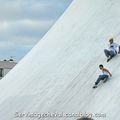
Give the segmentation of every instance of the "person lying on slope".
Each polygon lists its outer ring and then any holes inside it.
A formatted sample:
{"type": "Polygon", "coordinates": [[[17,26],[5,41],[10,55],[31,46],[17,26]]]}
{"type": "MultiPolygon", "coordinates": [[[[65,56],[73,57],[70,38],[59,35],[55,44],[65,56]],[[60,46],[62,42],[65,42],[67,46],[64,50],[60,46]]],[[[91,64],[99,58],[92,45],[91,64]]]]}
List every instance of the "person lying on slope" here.
{"type": "Polygon", "coordinates": [[[102,80],[103,80],[107,79],[106,80],[110,77],[108,76],[112,77],[112,75],[109,71],[108,69],[104,68],[105,67],[101,64],[100,66],[99,64],[99,67],[102,72],[101,76],[100,74],[99,76],[96,82],[95,81],[95,86],[93,88],[97,87],[98,83],[102,80]]]}

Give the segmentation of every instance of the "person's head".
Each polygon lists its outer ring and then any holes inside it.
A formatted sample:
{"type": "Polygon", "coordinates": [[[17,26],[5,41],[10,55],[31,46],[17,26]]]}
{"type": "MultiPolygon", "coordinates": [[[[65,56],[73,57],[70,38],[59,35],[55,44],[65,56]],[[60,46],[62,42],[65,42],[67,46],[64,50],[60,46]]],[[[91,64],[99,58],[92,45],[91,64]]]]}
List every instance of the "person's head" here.
{"type": "Polygon", "coordinates": [[[78,119],[76,120],[94,120],[91,118],[83,117],[78,119]]]}
{"type": "Polygon", "coordinates": [[[112,44],[114,40],[112,39],[114,38],[110,38],[109,40],[110,44],[112,44]]]}
{"type": "Polygon", "coordinates": [[[104,67],[101,63],[99,66],[100,70],[101,69],[104,67]]]}

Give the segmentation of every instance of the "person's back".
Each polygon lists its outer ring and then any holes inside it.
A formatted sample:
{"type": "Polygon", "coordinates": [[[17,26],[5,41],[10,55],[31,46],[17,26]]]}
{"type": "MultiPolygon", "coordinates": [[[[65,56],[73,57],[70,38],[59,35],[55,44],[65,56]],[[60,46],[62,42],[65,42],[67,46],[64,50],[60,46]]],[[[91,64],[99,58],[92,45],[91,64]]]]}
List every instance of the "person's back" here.
{"type": "Polygon", "coordinates": [[[102,71],[102,75],[109,75],[109,74],[108,70],[104,67],[100,70],[102,71]]]}
{"type": "Polygon", "coordinates": [[[109,44],[109,50],[112,50],[115,54],[118,53],[117,47],[118,48],[119,48],[119,44],[112,42],[114,43],[109,44]]]}

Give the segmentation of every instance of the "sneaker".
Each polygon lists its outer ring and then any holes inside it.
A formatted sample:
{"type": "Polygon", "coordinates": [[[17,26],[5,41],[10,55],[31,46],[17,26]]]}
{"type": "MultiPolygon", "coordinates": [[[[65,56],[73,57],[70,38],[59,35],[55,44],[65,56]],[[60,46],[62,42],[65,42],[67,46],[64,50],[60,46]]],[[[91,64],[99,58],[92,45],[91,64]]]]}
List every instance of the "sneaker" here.
{"type": "Polygon", "coordinates": [[[107,60],[108,63],[112,58],[113,57],[109,57],[107,60]]]}
{"type": "Polygon", "coordinates": [[[94,85],[93,88],[97,88],[97,85],[94,85]]]}

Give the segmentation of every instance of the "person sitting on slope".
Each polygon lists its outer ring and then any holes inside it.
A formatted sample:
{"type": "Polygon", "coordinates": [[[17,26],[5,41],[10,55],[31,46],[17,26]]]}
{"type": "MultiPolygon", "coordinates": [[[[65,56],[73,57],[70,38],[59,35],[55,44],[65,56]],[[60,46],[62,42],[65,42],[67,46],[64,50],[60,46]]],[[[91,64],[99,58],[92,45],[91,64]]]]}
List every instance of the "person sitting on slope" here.
{"type": "Polygon", "coordinates": [[[105,80],[106,78],[106,80],[110,77],[108,76],[112,77],[112,74],[109,72],[110,71],[105,68],[104,67],[102,64],[100,65],[99,66],[99,67],[102,72],[101,76],[100,74],[99,76],[96,82],[95,81],[95,86],[92,88],[96,88],[98,84],[101,80],[105,80]]]}
{"type": "Polygon", "coordinates": [[[109,50],[105,49],[104,52],[107,58],[108,58],[107,61],[107,62],[112,59],[115,55],[117,55],[118,52],[120,55],[120,45],[116,43],[115,44],[113,38],[112,38],[110,39],[109,40],[110,44],[109,45],[109,50]],[[119,49],[119,50],[118,51],[118,49],[119,49]]]}

